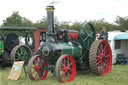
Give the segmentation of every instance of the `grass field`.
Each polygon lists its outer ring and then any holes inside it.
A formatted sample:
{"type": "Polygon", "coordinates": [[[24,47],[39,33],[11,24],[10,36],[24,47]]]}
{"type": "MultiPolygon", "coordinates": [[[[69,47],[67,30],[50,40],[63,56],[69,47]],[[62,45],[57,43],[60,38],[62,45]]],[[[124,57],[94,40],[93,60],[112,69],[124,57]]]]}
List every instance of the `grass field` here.
{"type": "Polygon", "coordinates": [[[15,81],[16,80],[8,80],[7,78],[10,72],[11,68],[7,67],[9,68],[0,68],[0,85],[128,85],[128,65],[116,65],[112,67],[112,69],[111,73],[105,76],[96,76],[89,72],[85,72],[77,73],[77,74],[74,81],[73,81],[69,83],[63,84],[64,83],[60,83],[56,80],[57,79],[53,77],[50,72],[49,72],[48,76],[46,80],[38,81],[32,81],[25,77],[24,71],[23,70],[19,80],[15,81]]]}

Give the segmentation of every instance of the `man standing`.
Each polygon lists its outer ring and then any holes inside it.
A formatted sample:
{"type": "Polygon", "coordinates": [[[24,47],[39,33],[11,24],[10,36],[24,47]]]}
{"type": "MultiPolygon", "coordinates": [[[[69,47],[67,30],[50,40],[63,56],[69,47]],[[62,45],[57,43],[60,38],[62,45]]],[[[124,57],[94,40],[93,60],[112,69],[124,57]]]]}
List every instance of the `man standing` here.
{"type": "Polygon", "coordinates": [[[108,40],[108,32],[106,32],[106,27],[104,26],[103,25],[102,30],[100,33],[99,40],[108,40]]]}

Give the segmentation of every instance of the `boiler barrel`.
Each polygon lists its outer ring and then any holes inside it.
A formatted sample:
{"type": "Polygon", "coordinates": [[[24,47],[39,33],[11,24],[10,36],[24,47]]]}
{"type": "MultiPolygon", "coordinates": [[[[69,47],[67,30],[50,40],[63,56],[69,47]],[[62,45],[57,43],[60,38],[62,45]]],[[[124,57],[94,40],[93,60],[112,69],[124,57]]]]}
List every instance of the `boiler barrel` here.
{"type": "Polygon", "coordinates": [[[52,62],[50,61],[55,62],[61,55],[68,54],[74,57],[75,59],[75,57],[79,57],[80,56],[82,52],[82,48],[80,44],[76,44],[69,42],[55,43],[46,42],[44,43],[43,44],[40,49],[39,52],[39,53],[43,58],[44,59],[48,61],[48,62],[52,62]]]}
{"type": "Polygon", "coordinates": [[[73,56],[74,57],[79,57],[80,56],[82,51],[82,47],[80,45],[76,45],[76,47],[73,43],[69,42],[70,43],[61,43],[59,44],[61,48],[61,54],[63,55],[64,54],[68,54],[73,56]]]}

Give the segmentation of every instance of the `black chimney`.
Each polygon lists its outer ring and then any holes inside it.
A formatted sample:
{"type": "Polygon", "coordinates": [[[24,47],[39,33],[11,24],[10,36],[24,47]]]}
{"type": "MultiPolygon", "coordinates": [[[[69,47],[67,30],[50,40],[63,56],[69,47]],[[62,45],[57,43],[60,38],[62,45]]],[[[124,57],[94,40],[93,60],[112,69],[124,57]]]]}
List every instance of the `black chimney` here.
{"type": "Polygon", "coordinates": [[[48,25],[48,34],[53,34],[54,32],[54,8],[55,10],[54,6],[47,6],[46,11],[47,9],[47,13],[48,25]]]}

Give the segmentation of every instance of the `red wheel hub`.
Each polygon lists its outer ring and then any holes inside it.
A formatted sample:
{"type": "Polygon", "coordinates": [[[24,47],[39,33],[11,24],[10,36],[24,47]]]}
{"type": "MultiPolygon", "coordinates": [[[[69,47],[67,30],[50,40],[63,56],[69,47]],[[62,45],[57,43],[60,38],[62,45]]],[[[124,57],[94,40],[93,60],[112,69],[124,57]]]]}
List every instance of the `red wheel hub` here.
{"type": "Polygon", "coordinates": [[[38,71],[39,73],[41,66],[39,66],[41,65],[37,66],[34,67],[35,71],[38,71]]]}
{"type": "Polygon", "coordinates": [[[103,62],[104,56],[104,54],[100,54],[99,57],[99,62],[100,60],[103,64],[104,60],[103,62]]]}
{"type": "Polygon", "coordinates": [[[42,80],[43,80],[47,77],[48,71],[49,70],[41,70],[41,68],[48,67],[48,63],[40,58],[40,56],[36,56],[33,60],[32,62],[33,64],[31,68],[31,74],[33,78],[33,80],[37,81],[42,80]]]}
{"type": "Polygon", "coordinates": [[[68,72],[69,67],[64,67],[63,70],[64,72],[68,72]]]}

